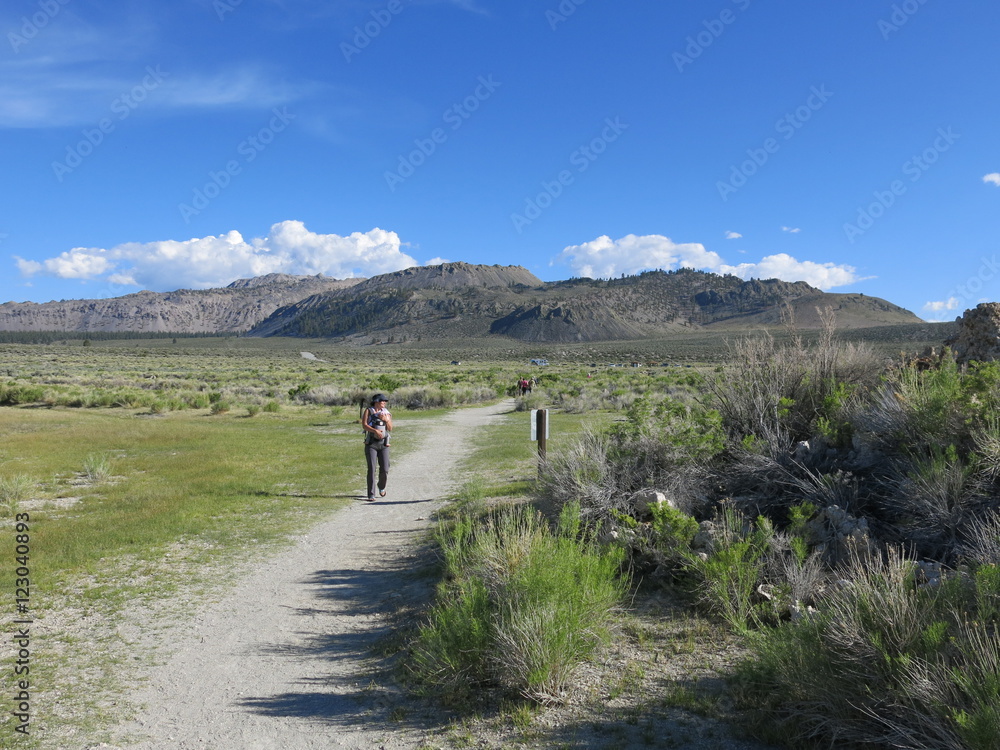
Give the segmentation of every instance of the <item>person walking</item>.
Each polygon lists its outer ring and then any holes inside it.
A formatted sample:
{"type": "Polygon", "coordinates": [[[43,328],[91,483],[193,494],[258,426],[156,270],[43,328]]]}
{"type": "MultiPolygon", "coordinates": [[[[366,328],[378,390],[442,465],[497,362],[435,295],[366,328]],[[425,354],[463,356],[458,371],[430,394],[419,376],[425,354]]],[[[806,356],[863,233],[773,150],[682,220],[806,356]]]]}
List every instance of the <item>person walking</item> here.
{"type": "Polygon", "coordinates": [[[387,407],[388,399],[385,394],[379,393],[371,399],[371,405],[365,408],[362,419],[362,425],[365,432],[365,451],[367,467],[367,499],[370,503],[376,500],[376,491],[379,497],[385,497],[390,464],[390,451],[388,443],[389,433],[392,429],[392,417],[387,407]]]}

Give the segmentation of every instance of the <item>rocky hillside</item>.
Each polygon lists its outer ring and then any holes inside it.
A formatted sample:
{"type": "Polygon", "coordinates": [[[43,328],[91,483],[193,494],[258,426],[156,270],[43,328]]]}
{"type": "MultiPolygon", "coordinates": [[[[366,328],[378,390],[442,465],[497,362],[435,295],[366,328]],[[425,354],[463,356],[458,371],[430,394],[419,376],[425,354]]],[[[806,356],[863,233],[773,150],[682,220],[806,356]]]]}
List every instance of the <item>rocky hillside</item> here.
{"type": "Polygon", "coordinates": [[[804,283],[773,280],[745,280],[685,269],[674,272],[655,271],[613,280],[573,279],[545,284],[520,267],[481,266],[453,263],[377,276],[353,287],[310,297],[280,310],[250,331],[255,336],[349,337],[374,335],[379,338],[507,336],[525,341],[548,342],[600,341],[643,338],[699,328],[735,328],[781,324],[790,309],[798,326],[811,329],[820,326],[816,308],[833,307],[840,328],[856,328],[920,322],[915,315],[884,300],[859,294],[826,294],[804,283]]]}
{"type": "Polygon", "coordinates": [[[884,300],[863,295],[823,293],[803,282],[741,279],[684,269],[673,272],[655,271],[608,281],[582,278],[544,283],[523,267],[448,263],[436,266],[416,267],[367,279],[338,280],[321,276],[272,275],[241,280],[221,289],[176,291],[167,293],[140,292],[112,299],[0,304],[0,331],[132,332],[169,333],[243,333],[254,336],[288,336],[390,340],[500,336],[533,342],[588,342],[662,337],[673,332],[782,325],[790,311],[800,329],[819,327],[817,308],[834,307],[839,329],[919,323],[917,316],[884,300]]]}
{"type": "Polygon", "coordinates": [[[361,279],[339,280],[321,276],[294,276],[282,274],[271,275],[237,281],[224,288],[203,290],[181,290],[164,293],[144,291],[115,298],[37,303],[29,302],[0,304],[0,331],[49,331],[88,332],[127,331],[181,333],[239,333],[247,331],[265,319],[277,309],[311,295],[352,286],[361,279]]]}

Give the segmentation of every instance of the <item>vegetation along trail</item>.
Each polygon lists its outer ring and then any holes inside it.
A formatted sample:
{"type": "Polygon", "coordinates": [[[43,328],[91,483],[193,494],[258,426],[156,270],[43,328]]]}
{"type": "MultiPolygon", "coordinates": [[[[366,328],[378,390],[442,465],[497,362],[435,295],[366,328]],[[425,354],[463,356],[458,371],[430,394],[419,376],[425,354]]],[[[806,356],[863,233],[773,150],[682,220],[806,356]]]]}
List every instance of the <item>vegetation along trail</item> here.
{"type": "MultiPolygon", "coordinates": [[[[310,530],[296,545],[250,569],[224,598],[198,612],[187,626],[172,629],[165,645],[166,663],[153,669],[148,682],[131,700],[144,707],[136,719],[124,726],[120,747],[231,750],[249,748],[413,748],[421,744],[420,730],[404,721],[387,721],[384,699],[363,672],[372,647],[390,629],[388,618],[405,583],[406,551],[461,474],[461,461],[469,450],[475,430],[513,407],[510,400],[496,405],[458,410],[425,427],[423,435],[406,435],[419,446],[393,463],[387,496],[374,503],[358,501],[310,530]]],[[[363,463],[360,437],[357,458],[363,463]]]]}

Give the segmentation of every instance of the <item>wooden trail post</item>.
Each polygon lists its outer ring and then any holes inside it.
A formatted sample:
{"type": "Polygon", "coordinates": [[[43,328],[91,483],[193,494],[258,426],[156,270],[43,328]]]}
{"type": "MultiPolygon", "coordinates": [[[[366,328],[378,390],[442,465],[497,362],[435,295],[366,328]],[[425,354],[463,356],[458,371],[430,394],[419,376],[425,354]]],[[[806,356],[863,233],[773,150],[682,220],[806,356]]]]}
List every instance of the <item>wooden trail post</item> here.
{"type": "Polygon", "coordinates": [[[537,441],[538,445],[539,470],[540,475],[546,458],[546,452],[548,433],[548,409],[538,409],[536,410],[531,410],[531,439],[537,441]]]}

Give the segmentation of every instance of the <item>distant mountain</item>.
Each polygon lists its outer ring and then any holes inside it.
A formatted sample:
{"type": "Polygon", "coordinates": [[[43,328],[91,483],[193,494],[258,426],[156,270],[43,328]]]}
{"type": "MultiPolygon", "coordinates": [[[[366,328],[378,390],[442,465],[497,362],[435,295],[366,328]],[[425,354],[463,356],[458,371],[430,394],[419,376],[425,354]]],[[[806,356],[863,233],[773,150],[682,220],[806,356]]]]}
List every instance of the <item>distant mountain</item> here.
{"type": "Polygon", "coordinates": [[[575,342],[638,339],[700,329],[734,329],[781,325],[790,313],[800,329],[819,328],[818,308],[833,307],[840,330],[922,322],[914,314],[884,300],[859,294],[827,294],[803,282],[742,279],[686,269],[671,272],[653,271],[619,279],[599,280],[580,278],[544,283],[521,266],[475,265],[460,262],[413,268],[365,279],[339,280],[321,276],[271,275],[237,281],[224,288],[157,293],[145,291],[112,299],[0,304],[0,331],[238,333],[253,336],[286,336],[394,340],[502,336],[533,342],[575,342]]]}
{"type": "Polygon", "coordinates": [[[123,331],[185,333],[243,333],[264,320],[277,309],[311,295],[344,288],[360,283],[361,279],[340,280],[322,276],[296,276],[280,273],[236,281],[224,288],[201,290],[180,290],[163,293],[144,291],[115,298],[25,303],[8,302],[0,305],[0,331],[46,331],[91,332],[123,331]]]}
{"type": "Polygon", "coordinates": [[[544,283],[519,266],[475,266],[459,262],[438,266],[417,268],[371,278],[350,288],[316,295],[278,310],[248,333],[253,336],[341,337],[375,335],[399,340],[410,336],[458,338],[497,335],[535,342],[562,342],[636,339],[701,328],[737,328],[782,325],[784,316],[791,314],[800,328],[817,328],[820,324],[817,308],[833,307],[839,328],[856,328],[921,322],[914,314],[884,300],[863,295],[825,293],[803,282],[741,279],[684,269],[674,272],[654,271],[613,280],[574,279],[544,283]]]}

